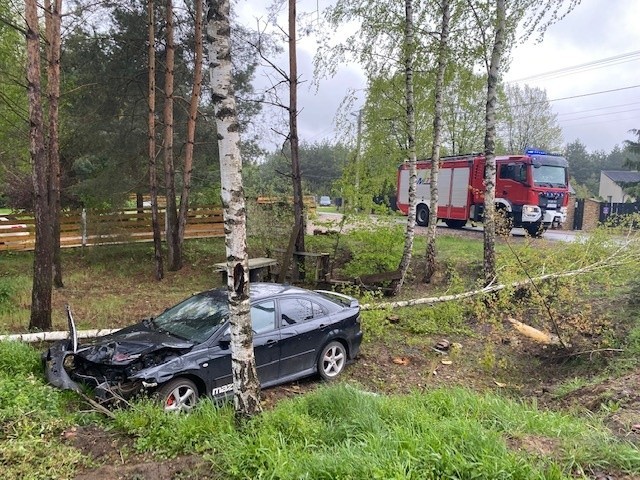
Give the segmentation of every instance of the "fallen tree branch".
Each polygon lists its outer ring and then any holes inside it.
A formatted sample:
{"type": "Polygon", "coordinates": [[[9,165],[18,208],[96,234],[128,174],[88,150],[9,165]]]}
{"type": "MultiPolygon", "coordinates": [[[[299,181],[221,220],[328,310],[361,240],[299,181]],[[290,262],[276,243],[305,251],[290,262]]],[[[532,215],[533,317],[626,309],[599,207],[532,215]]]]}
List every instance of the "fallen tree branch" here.
{"type": "Polygon", "coordinates": [[[581,268],[564,272],[552,273],[534,277],[527,278],[526,280],[516,281],[506,284],[491,284],[485,287],[475,290],[456,294],[407,300],[394,302],[372,303],[361,305],[361,310],[379,310],[421,305],[432,305],[438,303],[469,298],[478,295],[499,291],[510,287],[515,288],[531,284],[537,281],[575,276],[594,272],[603,269],[619,267],[631,261],[638,261],[638,254],[623,256],[619,255],[630,243],[626,242],[610,256],[599,261],[581,268]]]}
{"type": "Polygon", "coordinates": [[[596,349],[577,352],[572,352],[565,355],[563,356],[566,358],[574,357],[582,355],[589,354],[591,357],[594,353],[607,352],[616,352],[620,353],[625,351],[624,349],[616,348],[599,348],[601,349],[596,349]]]}
{"type": "Polygon", "coordinates": [[[512,318],[508,318],[509,321],[517,331],[535,341],[547,345],[561,345],[565,348],[568,346],[562,343],[558,335],[543,331],[512,318]]]}
{"type": "MultiPolygon", "coordinates": [[[[69,337],[69,331],[54,331],[50,332],[43,332],[19,334],[0,335],[0,341],[20,341],[29,343],[64,340],[69,337]]],[[[120,329],[95,329],[93,330],[78,331],[78,338],[93,338],[113,333],[120,329]]]]}

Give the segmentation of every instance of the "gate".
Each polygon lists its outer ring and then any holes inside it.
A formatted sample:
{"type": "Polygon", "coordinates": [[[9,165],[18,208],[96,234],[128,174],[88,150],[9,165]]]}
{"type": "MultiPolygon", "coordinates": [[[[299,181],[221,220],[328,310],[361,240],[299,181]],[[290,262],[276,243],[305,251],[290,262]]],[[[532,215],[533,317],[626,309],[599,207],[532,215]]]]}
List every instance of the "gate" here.
{"type": "Polygon", "coordinates": [[[573,230],[582,230],[584,217],[585,201],[584,199],[576,199],[575,203],[575,207],[573,221],[573,230]]]}

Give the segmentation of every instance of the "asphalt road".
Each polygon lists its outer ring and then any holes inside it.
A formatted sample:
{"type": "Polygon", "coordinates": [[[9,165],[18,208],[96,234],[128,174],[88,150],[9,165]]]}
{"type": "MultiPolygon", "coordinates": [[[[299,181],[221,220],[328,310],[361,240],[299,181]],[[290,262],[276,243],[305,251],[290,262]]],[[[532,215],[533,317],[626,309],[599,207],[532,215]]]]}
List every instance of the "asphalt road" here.
{"type": "MultiPolygon", "coordinates": [[[[318,219],[316,224],[311,222],[308,227],[309,233],[315,228],[333,230],[336,228],[322,224],[333,224],[337,225],[342,219],[342,214],[335,212],[318,212],[318,219]]],[[[541,238],[551,241],[575,242],[585,232],[568,230],[550,230],[545,231],[541,238]]],[[[406,222],[406,217],[382,217],[375,215],[370,215],[372,223],[383,223],[386,221],[403,224],[406,222]]],[[[467,231],[472,231],[483,232],[482,225],[473,226],[469,223],[460,230],[467,231]]],[[[526,233],[524,229],[520,228],[514,228],[511,234],[515,237],[525,237],[526,233]]],[[[438,222],[438,228],[447,229],[449,228],[442,222],[438,222]]],[[[418,231],[426,227],[417,227],[418,231]]]]}

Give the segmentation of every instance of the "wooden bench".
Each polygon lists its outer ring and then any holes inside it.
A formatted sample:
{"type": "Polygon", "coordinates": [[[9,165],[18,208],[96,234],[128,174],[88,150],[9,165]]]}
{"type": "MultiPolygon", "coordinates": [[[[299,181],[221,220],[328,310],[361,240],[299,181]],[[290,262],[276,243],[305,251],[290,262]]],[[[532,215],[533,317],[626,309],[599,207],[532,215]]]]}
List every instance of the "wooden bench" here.
{"type": "MultiPolygon", "coordinates": [[[[313,264],[313,281],[316,283],[325,281],[329,273],[330,261],[330,253],[302,252],[294,251],[293,256],[297,259],[309,259],[313,264]]],[[[285,250],[281,249],[274,249],[274,253],[285,254],[285,250]]],[[[294,282],[299,279],[293,278],[294,282]]]]}
{"type": "MultiPolygon", "coordinates": [[[[249,264],[249,278],[250,282],[257,282],[265,280],[270,280],[270,268],[277,265],[278,261],[272,258],[260,257],[258,258],[250,258],[248,262],[249,264]]],[[[227,262],[221,262],[214,264],[214,271],[221,272],[223,283],[226,283],[227,277],[227,262]]]]}

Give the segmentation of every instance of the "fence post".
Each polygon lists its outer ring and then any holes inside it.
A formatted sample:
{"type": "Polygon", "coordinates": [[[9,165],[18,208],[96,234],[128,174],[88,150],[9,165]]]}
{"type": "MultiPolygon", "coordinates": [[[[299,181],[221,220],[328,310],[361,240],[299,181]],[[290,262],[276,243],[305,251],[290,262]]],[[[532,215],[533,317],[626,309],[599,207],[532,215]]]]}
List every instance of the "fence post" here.
{"type": "Polygon", "coordinates": [[[81,214],[81,218],[82,240],[82,245],[84,248],[87,244],[87,216],[86,209],[83,207],[81,214]]]}

